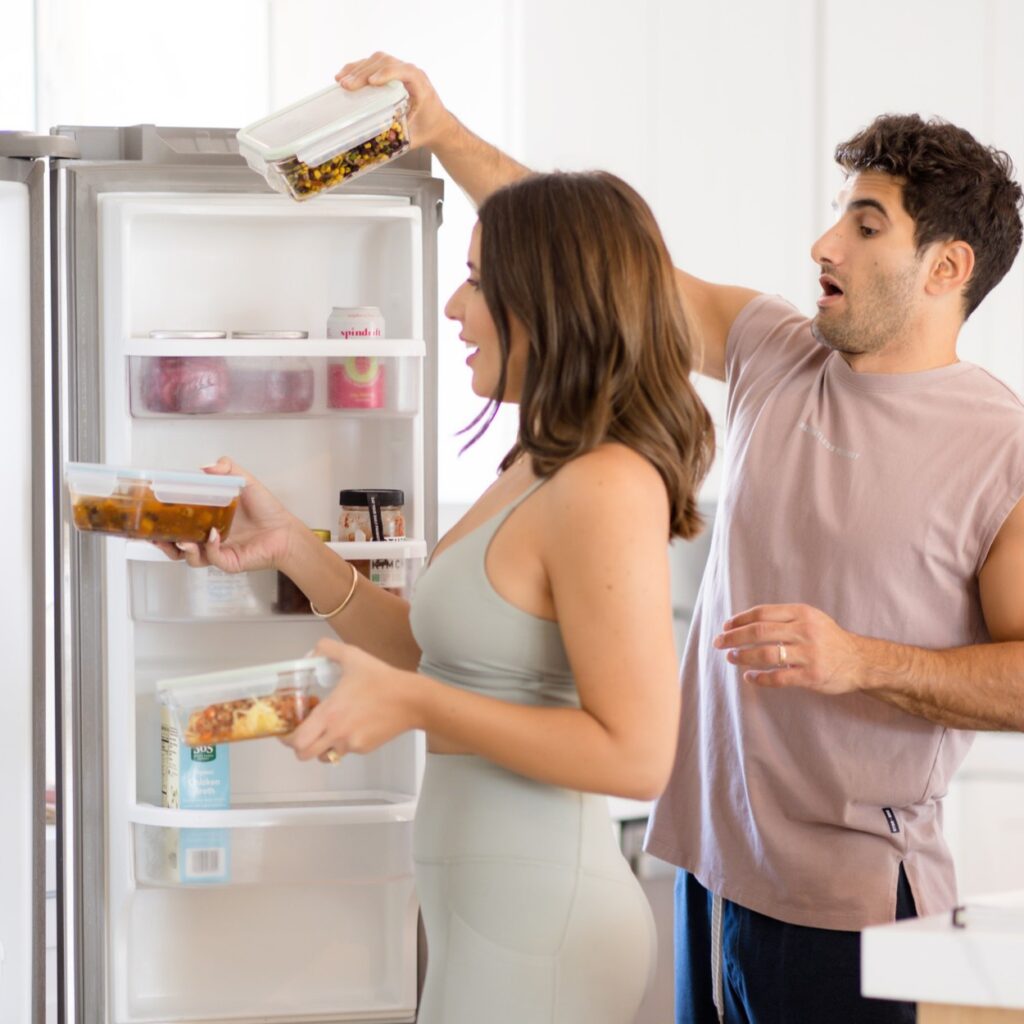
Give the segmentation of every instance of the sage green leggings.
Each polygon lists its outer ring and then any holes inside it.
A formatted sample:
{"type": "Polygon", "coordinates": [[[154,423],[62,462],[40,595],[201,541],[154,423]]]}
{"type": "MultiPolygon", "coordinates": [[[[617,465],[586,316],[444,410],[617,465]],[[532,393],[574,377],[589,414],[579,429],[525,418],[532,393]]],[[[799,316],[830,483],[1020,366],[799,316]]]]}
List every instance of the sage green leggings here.
{"type": "Polygon", "coordinates": [[[619,850],[605,798],[533,782],[475,756],[428,754],[415,827],[416,879],[428,944],[427,976],[417,1024],[631,1024],[649,982],[655,959],[655,927],[647,900],[619,850]]]}

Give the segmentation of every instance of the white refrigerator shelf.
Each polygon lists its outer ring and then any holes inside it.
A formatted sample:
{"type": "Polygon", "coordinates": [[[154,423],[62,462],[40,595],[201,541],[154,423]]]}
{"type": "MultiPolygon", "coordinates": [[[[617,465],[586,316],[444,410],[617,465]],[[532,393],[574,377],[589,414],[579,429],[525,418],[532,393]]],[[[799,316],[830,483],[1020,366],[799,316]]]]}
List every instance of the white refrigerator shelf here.
{"type": "MultiPolygon", "coordinates": [[[[347,560],[365,560],[391,556],[409,559],[425,559],[427,552],[426,540],[410,538],[409,539],[377,542],[332,542],[326,545],[347,560]]],[[[154,545],[145,541],[130,540],[126,542],[126,560],[164,563],[171,561],[161,550],[154,545]]],[[[187,564],[183,560],[177,564],[187,564]]],[[[117,542],[111,538],[110,543],[117,542]]]]}
{"type": "Polygon", "coordinates": [[[249,357],[318,358],[329,357],[424,358],[426,353],[425,341],[421,339],[356,339],[317,338],[294,340],[250,339],[164,339],[145,336],[130,336],[123,341],[123,356],[236,357],[249,357]]]}
{"type": "Polygon", "coordinates": [[[415,815],[416,797],[412,794],[382,791],[306,793],[302,801],[240,805],[224,810],[186,810],[160,807],[147,803],[137,803],[129,807],[127,817],[130,822],[162,828],[219,828],[290,827],[306,825],[375,824],[411,821],[415,815]]]}

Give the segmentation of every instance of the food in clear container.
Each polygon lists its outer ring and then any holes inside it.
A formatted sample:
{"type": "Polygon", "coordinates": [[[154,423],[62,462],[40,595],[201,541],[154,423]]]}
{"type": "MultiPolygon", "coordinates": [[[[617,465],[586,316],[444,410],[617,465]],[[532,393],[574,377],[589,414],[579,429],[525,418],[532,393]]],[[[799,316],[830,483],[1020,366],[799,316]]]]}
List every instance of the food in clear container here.
{"type": "Polygon", "coordinates": [[[337,664],[325,658],[309,658],[300,660],[160,681],[157,688],[161,702],[172,709],[177,717],[183,742],[189,747],[218,744],[287,734],[309,715],[338,680],[337,664]]]}
{"type": "Polygon", "coordinates": [[[352,92],[333,85],[247,126],[237,133],[239,150],[253,169],[264,176],[271,187],[301,200],[333,188],[405,152],[409,145],[407,119],[409,99],[404,86],[397,81],[380,86],[368,86],[352,92]]]}
{"type": "MultiPolygon", "coordinates": [[[[277,356],[265,358],[233,358],[230,362],[230,411],[236,413],[296,413],[308,411],[313,404],[315,379],[312,365],[307,358],[293,356],[277,356]]],[[[281,331],[247,332],[232,331],[231,338],[238,340],[270,340],[281,341],[307,339],[307,331],[281,331]]]]}
{"type": "Polygon", "coordinates": [[[404,109],[400,116],[395,117],[375,136],[313,167],[296,158],[278,163],[276,168],[285,178],[292,194],[297,198],[305,198],[318,192],[336,187],[346,179],[375,164],[384,163],[405,151],[409,143],[404,109]]]}
{"type": "Polygon", "coordinates": [[[151,541],[203,543],[213,528],[227,538],[244,483],[244,477],[113,467],[98,464],[68,463],[65,470],[70,496],[73,523],[79,530],[151,541]]]}
{"type": "MultiPolygon", "coordinates": [[[[227,362],[221,357],[200,355],[196,356],[157,356],[144,358],[143,363],[140,398],[143,408],[148,412],[190,414],[208,414],[222,412],[228,407],[230,396],[230,385],[227,362]]],[[[227,337],[223,331],[150,331],[150,337],[155,339],[196,340],[217,341],[227,337]]]]}

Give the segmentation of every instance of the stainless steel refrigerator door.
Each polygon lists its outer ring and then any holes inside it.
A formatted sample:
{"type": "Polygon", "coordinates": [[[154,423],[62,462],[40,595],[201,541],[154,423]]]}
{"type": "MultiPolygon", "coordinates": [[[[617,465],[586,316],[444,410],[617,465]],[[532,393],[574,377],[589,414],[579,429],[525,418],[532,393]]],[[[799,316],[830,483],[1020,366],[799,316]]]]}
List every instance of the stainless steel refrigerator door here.
{"type": "MultiPolygon", "coordinates": [[[[63,399],[59,427],[59,457],[63,460],[102,461],[103,442],[98,210],[99,197],[106,192],[247,193],[270,191],[237,154],[234,130],[162,128],[144,125],[127,128],[58,127],[53,132],[77,146],[81,159],[55,161],[52,185],[54,307],[53,327],[63,399]]],[[[96,582],[104,577],[101,546],[80,544],[69,526],[61,534],[59,577],[64,581],[62,737],[72,783],[65,789],[69,820],[76,822],[72,855],[74,904],[70,908],[68,947],[74,958],[66,1001],[68,1024],[97,1024],[111,1019],[105,863],[106,812],[104,681],[106,673],[101,602],[96,599],[96,582]]],[[[424,323],[427,348],[424,380],[426,437],[436,437],[436,231],[441,219],[442,182],[431,177],[429,155],[415,152],[347,188],[352,193],[402,195],[421,208],[423,228],[424,323]]],[[[436,540],[436,446],[430,443],[425,454],[426,538],[436,540]]]]}
{"type": "Polygon", "coordinates": [[[73,153],[73,144],[23,132],[1,132],[0,141],[0,231],[5,243],[0,258],[0,309],[6,358],[0,385],[0,432],[5,444],[5,501],[0,517],[8,551],[0,608],[4,628],[7,687],[5,702],[6,740],[0,753],[0,813],[4,834],[4,869],[0,876],[0,1019],[42,1022],[56,1017],[56,922],[57,885],[55,868],[47,872],[47,849],[55,850],[60,825],[46,823],[47,723],[53,721],[55,662],[52,640],[55,587],[53,577],[53,490],[51,362],[48,329],[48,271],[46,223],[47,155],[56,152],[73,153]]]}

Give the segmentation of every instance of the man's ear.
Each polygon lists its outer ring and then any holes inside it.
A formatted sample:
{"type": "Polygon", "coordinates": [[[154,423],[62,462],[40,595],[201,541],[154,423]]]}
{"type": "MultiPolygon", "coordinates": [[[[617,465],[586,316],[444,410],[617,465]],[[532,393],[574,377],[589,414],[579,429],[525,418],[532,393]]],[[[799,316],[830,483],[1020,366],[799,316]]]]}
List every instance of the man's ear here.
{"type": "Polygon", "coordinates": [[[955,240],[937,245],[931,259],[931,267],[926,284],[926,291],[928,295],[941,296],[954,292],[961,293],[974,271],[975,259],[972,247],[964,241],[955,240]]]}

